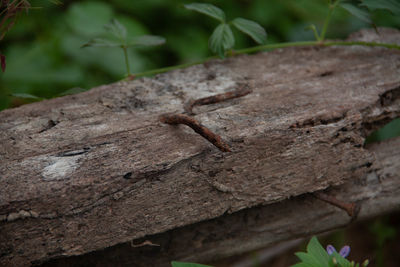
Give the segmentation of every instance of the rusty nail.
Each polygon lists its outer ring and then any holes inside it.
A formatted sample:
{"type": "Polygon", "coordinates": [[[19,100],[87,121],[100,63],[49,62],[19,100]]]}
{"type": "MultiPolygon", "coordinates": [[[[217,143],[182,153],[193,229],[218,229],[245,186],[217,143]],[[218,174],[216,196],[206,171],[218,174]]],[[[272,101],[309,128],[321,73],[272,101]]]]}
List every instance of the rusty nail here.
{"type": "Polygon", "coordinates": [[[314,192],[313,194],[316,198],[335,206],[341,209],[346,211],[349,216],[353,218],[351,219],[354,220],[357,216],[359,212],[360,208],[360,206],[354,202],[350,202],[350,203],[339,200],[334,197],[321,192],[314,192]]]}
{"type": "Polygon", "coordinates": [[[182,124],[186,125],[193,129],[197,133],[205,138],[215,146],[224,152],[229,152],[231,151],[229,147],[222,139],[222,138],[201,124],[193,118],[184,114],[165,114],[160,117],[160,121],[164,123],[173,125],[182,124]]]}
{"type": "Polygon", "coordinates": [[[242,84],[240,87],[235,90],[203,98],[188,101],[184,107],[185,112],[191,115],[194,115],[193,110],[194,106],[212,104],[221,102],[235,98],[241,97],[246,95],[252,92],[252,91],[247,84],[242,84]]]}

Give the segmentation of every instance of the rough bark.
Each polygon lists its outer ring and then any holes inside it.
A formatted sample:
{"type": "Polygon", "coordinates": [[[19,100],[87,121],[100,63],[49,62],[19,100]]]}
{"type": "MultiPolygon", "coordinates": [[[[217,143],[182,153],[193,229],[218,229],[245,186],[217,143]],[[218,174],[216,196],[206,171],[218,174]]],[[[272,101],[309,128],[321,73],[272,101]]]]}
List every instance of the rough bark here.
{"type": "MultiPolygon", "coordinates": [[[[49,100],[0,112],[1,163],[0,168],[0,265],[22,265],[37,264],[62,256],[80,255],[113,246],[104,252],[103,263],[112,262],[114,256],[127,250],[136,257],[126,257],[126,263],[147,266],[152,262],[162,266],[173,255],[175,259],[208,260],[235,254],[268,244],[337,227],[349,221],[345,214],[304,194],[332,187],[332,195],[362,202],[361,218],[399,208],[399,153],[393,147],[400,144],[398,138],[369,151],[363,145],[367,134],[400,114],[400,53],[394,50],[360,47],[333,47],[327,48],[308,47],[275,50],[271,52],[220,60],[148,78],[102,86],[81,94],[49,100]],[[223,153],[184,125],[174,126],[161,123],[158,117],[165,113],[181,113],[189,100],[230,91],[245,82],[253,92],[242,97],[210,105],[195,107],[195,118],[229,143],[231,152],[223,153]],[[161,246],[130,247],[127,242],[145,240],[148,238],[161,246]]],[[[400,32],[382,28],[380,36],[371,31],[363,31],[350,38],[400,43],[400,32]]]]}
{"type": "MultiPolygon", "coordinates": [[[[170,266],[169,261],[176,260],[204,263],[241,254],[250,251],[270,246],[275,246],[278,242],[304,237],[345,226],[353,222],[346,212],[314,198],[310,193],[265,206],[259,206],[244,210],[207,221],[139,239],[128,243],[117,245],[102,251],[90,253],[79,257],[72,257],[54,260],[46,263],[43,267],[85,266],[89,265],[104,266],[170,266]]],[[[357,219],[362,220],[400,210],[400,149],[400,137],[372,145],[366,148],[376,156],[370,172],[365,176],[351,180],[342,185],[330,189],[326,192],[339,199],[357,203],[361,208],[357,219]]]]}

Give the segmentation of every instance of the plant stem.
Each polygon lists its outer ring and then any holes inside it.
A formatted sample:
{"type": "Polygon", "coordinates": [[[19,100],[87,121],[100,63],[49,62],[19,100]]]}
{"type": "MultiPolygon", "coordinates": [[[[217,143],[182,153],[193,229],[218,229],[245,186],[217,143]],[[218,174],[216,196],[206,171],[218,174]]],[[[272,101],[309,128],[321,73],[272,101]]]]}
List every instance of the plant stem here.
{"type": "Polygon", "coordinates": [[[320,45],[325,46],[336,46],[334,45],[341,46],[352,46],[356,45],[372,47],[384,47],[390,49],[395,49],[400,50],[400,45],[399,45],[392,43],[382,43],[372,42],[354,41],[350,42],[342,41],[330,41],[326,42],[320,43],[320,45]]]}
{"type": "Polygon", "coordinates": [[[316,40],[320,41],[320,39],[316,26],[313,24],[308,27],[308,28],[312,30],[314,34],[316,40]]]}
{"type": "Polygon", "coordinates": [[[236,55],[241,54],[253,53],[256,52],[266,50],[289,47],[303,46],[307,46],[320,45],[319,41],[302,41],[298,42],[287,42],[283,43],[269,44],[258,46],[242,49],[234,51],[236,55]]]}
{"type": "MultiPolygon", "coordinates": [[[[382,47],[390,49],[395,49],[400,50],[400,45],[392,43],[362,42],[364,41],[329,41],[325,42],[317,41],[303,41],[299,42],[289,42],[283,43],[269,44],[258,46],[237,50],[234,53],[234,55],[253,53],[261,51],[271,50],[281,48],[303,46],[318,46],[322,47],[335,46],[354,46],[356,45],[372,47],[382,47]]],[[[139,73],[134,74],[135,77],[149,76],[166,72],[178,69],[189,67],[194,65],[201,64],[209,60],[218,58],[215,56],[192,62],[178,65],[156,69],[139,73]]]]}
{"type": "Polygon", "coordinates": [[[324,41],[327,30],[328,27],[331,19],[332,14],[337,5],[337,3],[340,1],[336,1],[333,5],[331,1],[330,1],[329,5],[329,9],[328,14],[325,20],[322,31],[319,38],[319,41],[324,41]]]}
{"type": "Polygon", "coordinates": [[[122,47],[124,54],[126,66],[127,72],[127,76],[130,76],[131,75],[130,70],[129,62],[128,53],[127,46],[122,46],[122,47]]]}
{"type": "Polygon", "coordinates": [[[199,64],[201,64],[211,59],[214,59],[218,57],[216,56],[212,56],[214,57],[209,57],[204,59],[192,62],[182,64],[178,65],[161,68],[134,74],[135,77],[140,77],[149,76],[157,74],[166,72],[172,70],[184,68],[199,64]]]}

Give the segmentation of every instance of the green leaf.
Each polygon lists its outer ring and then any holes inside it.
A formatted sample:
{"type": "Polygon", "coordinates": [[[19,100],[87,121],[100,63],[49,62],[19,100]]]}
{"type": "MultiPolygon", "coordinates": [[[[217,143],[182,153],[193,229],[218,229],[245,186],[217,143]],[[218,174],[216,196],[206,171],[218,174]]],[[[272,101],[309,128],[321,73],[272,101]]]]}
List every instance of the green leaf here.
{"type": "Polygon", "coordinates": [[[343,257],[337,252],[333,252],[333,254],[331,256],[332,259],[334,257],[339,265],[339,266],[344,267],[351,267],[351,262],[346,259],[343,257]]]}
{"type": "Polygon", "coordinates": [[[209,47],[211,51],[217,54],[222,58],[224,58],[225,51],[232,48],[234,45],[234,37],[231,29],[229,25],[225,23],[223,23],[216,27],[209,40],[209,47]]]}
{"type": "Polygon", "coordinates": [[[265,43],[267,38],[267,34],[263,27],[257,23],[253,21],[241,18],[235,18],[232,22],[233,25],[239,30],[248,35],[256,42],[260,44],[261,44],[265,43]]]}
{"type": "MultiPolygon", "coordinates": [[[[119,47],[94,47],[87,49],[78,49],[81,45],[81,44],[86,42],[85,37],[81,37],[74,34],[67,34],[62,37],[60,44],[63,52],[72,61],[76,63],[74,64],[86,70],[95,68],[97,70],[103,71],[112,77],[112,79],[120,79],[126,72],[124,61],[124,55],[119,47]]],[[[137,53],[134,49],[130,49],[128,54],[129,62],[135,62],[132,67],[132,71],[139,72],[153,67],[149,59],[144,56],[143,53],[137,53]]],[[[69,85],[69,87],[79,84],[86,88],[92,87],[97,83],[101,83],[101,82],[92,83],[88,84],[88,77],[84,78],[82,77],[86,82],[79,81],[69,85]]],[[[106,83],[108,78],[104,77],[103,83],[106,83]]],[[[83,71],[81,75],[86,75],[83,71]]],[[[21,77],[20,73],[18,77],[21,77]]]]}
{"type": "Polygon", "coordinates": [[[172,267],[212,267],[212,266],[200,264],[192,263],[181,262],[173,261],[171,263],[172,267]]]}
{"type": "Polygon", "coordinates": [[[120,47],[124,45],[124,44],[122,41],[109,38],[94,38],[90,40],[86,43],[81,46],[81,48],[86,47],[120,47]]]}
{"type": "Polygon", "coordinates": [[[40,100],[44,98],[38,97],[36,96],[31,94],[25,93],[14,93],[12,94],[11,95],[11,96],[19,98],[29,99],[33,99],[40,100]]]}
{"type": "Polygon", "coordinates": [[[129,36],[139,36],[149,34],[149,32],[147,28],[146,30],[146,26],[134,18],[130,16],[126,16],[120,14],[115,17],[126,29],[128,38],[129,40],[129,36]]]}
{"type": "Polygon", "coordinates": [[[61,96],[76,94],[84,92],[88,90],[89,89],[86,89],[78,87],[74,87],[74,88],[69,89],[59,94],[61,96]]]}
{"type": "Polygon", "coordinates": [[[365,6],[369,8],[371,10],[381,9],[385,9],[396,15],[400,15],[400,2],[395,0],[378,0],[380,1],[374,0],[363,0],[361,6],[365,6]]]}
{"type": "Polygon", "coordinates": [[[122,40],[126,40],[127,35],[127,31],[125,27],[117,20],[116,19],[112,19],[110,23],[105,25],[104,24],[104,28],[122,41],[122,40]]]}
{"type": "Polygon", "coordinates": [[[144,36],[139,36],[131,39],[128,43],[128,46],[154,46],[161,45],[165,43],[165,38],[159,36],[151,35],[142,35],[144,36]]]}
{"type": "Polygon", "coordinates": [[[295,253],[295,254],[302,262],[307,264],[307,266],[312,267],[317,267],[321,266],[321,264],[312,254],[308,253],[300,252],[295,253]]]}
{"type": "Polygon", "coordinates": [[[69,6],[65,19],[70,28],[77,34],[91,38],[103,32],[103,25],[107,23],[112,19],[113,15],[113,10],[112,6],[107,3],[103,2],[85,1],[80,2],[75,2],[69,6]]]}
{"type": "Polygon", "coordinates": [[[216,19],[223,23],[225,22],[225,13],[219,8],[211,4],[201,3],[191,3],[193,4],[188,4],[184,5],[185,8],[191,10],[207,15],[216,19]]]}
{"type": "Polygon", "coordinates": [[[370,24],[372,24],[372,21],[368,12],[355,6],[351,4],[345,3],[340,3],[340,6],[359,19],[370,24]]]}
{"type": "Polygon", "coordinates": [[[309,267],[309,265],[305,263],[301,262],[299,263],[298,263],[294,265],[290,266],[293,267],[309,267]]]}
{"type": "Polygon", "coordinates": [[[315,257],[316,259],[320,264],[320,266],[329,266],[329,260],[330,258],[326,251],[321,245],[318,240],[315,236],[313,236],[307,246],[307,252],[315,257]]]}
{"type": "Polygon", "coordinates": [[[320,40],[320,37],[317,30],[316,26],[313,24],[309,25],[304,29],[307,30],[311,30],[314,34],[314,36],[316,40],[320,40]]]}
{"type": "Polygon", "coordinates": [[[62,5],[63,4],[62,1],[56,0],[50,0],[48,1],[56,5],[62,5]]]}

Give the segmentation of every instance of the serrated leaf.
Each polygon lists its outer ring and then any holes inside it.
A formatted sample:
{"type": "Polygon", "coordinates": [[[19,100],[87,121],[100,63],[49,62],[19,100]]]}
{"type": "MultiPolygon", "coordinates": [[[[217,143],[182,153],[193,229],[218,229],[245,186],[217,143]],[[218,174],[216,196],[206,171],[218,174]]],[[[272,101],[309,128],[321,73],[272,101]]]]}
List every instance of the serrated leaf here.
{"type": "Polygon", "coordinates": [[[248,35],[256,42],[260,44],[261,44],[265,43],[267,38],[267,34],[263,27],[257,23],[253,21],[241,18],[235,18],[232,22],[233,25],[239,30],[244,33],[248,35]]]}
{"type": "Polygon", "coordinates": [[[367,7],[371,10],[381,9],[385,9],[396,15],[400,15],[400,2],[395,0],[378,0],[380,1],[374,0],[363,0],[361,6],[365,6],[367,7]]]}
{"type": "Polygon", "coordinates": [[[307,253],[313,255],[320,264],[320,266],[329,266],[329,260],[330,258],[326,251],[321,245],[318,240],[314,235],[309,242],[307,246],[307,253]]]}
{"type": "Polygon", "coordinates": [[[216,27],[211,36],[209,40],[209,47],[211,51],[217,54],[222,58],[224,58],[225,52],[226,50],[231,49],[234,45],[234,37],[231,29],[229,25],[225,23],[223,23],[216,27]]]}
{"type": "Polygon", "coordinates": [[[142,35],[144,36],[139,36],[131,39],[128,43],[128,46],[154,46],[161,45],[165,43],[165,38],[159,36],[151,35],[142,35]]]}
{"type": "Polygon", "coordinates": [[[85,47],[120,47],[124,45],[124,44],[122,41],[108,38],[94,38],[90,40],[88,40],[90,41],[81,46],[82,48],[85,47]]]}
{"type": "Polygon", "coordinates": [[[207,15],[216,19],[223,23],[225,22],[225,13],[219,8],[211,4],[201,3],[190,3],[192,4],[188,4],[184,5],[185,8],[191,10],[207,15]]]}
{"type": "Polygon", "coordinates": [[[14,93],[12,94],[11,95],[11,96],[19,98],[32,99],[40,100],[43,98],[39,97],[38,97],[34,95],[26,93],[14,93]]]}
{"type": "Polygon", "coordinates": [[[112,19],[110,23],[105,25],[104,26],[105,29],[110,32],[115,36],[121,40],[126,40],[127,32],[126,28],[117,20],[116,19],[112,19]]]}
{"type": "Polygon", "coordinates": [[[302,262],[307,264],[307,266],[312,267],[319,267],[321,266],[320,262],[311,254],[309,253],[299,252],[295,253],[295,254],[302,262]]]}
{"type": "Polygon", "coordinates": [[[212,267],[212,266],[200,264],[194,263],[181,262],[173,261],[171,263],[172,267],[212,267]]]}
{"type": "Polygon", "coordinates": [[[370,24],[372,24],[372,21],[368,12],[355,6],[351,4],[345,3],[340,3],[340,6],[359,19],[370,24]]]}

